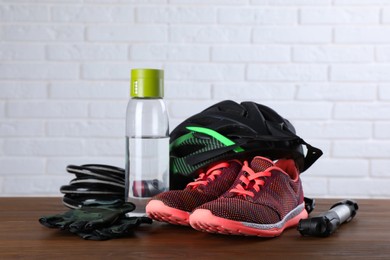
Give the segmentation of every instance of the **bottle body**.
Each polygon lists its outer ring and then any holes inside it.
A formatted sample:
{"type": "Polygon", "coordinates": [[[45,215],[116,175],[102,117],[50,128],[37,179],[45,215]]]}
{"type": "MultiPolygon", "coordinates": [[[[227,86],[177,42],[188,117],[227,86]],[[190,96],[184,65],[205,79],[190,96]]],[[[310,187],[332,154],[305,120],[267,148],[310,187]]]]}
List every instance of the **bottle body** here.
{"type": "Polygon", "coordinates": [[[145,214],[145,206],[151,197],[161,192],[169,190],[169,127],[167,111],[162,98],[131,98],[128,103],[126,117],[126,191],[127,201],[134,203],[136,207],[134,214],[142,215],[145,214]]]}

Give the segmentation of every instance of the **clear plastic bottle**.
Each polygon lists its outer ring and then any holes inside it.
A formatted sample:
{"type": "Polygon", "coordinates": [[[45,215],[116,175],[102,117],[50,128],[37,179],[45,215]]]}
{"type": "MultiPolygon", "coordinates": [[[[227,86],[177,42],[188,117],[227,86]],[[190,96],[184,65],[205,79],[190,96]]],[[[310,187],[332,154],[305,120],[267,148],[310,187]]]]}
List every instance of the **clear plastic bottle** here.
{"type": "Polygon", "coordinates": [[[151,69],[133,69],[131,72],[131,98],[128,103],[126,117],[126,191],[127,201],[134,203],[137,208],[129,215],[144,215],[147,202],[153,196],[161,192],[169,190],[169,125],[168,116],[165,104],[163,100],[163,91],[164,85],[163,70],[151,69]]]}

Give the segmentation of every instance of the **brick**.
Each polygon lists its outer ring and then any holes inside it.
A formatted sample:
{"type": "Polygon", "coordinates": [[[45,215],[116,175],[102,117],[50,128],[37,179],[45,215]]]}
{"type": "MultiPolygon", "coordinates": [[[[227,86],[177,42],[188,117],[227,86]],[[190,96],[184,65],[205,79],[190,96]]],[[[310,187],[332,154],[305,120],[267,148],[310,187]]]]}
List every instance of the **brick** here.
{"type": "Polygon", "coordinates": [[[390,161],[387,157],[386,159],[382,159],[378,160],[377,159],[371,160],[371,176],[376,177],[383,178],[390,178],[390,170],[389,172],[390,166],[390,161]]]}
{"type": "Polygon", "coordinates": [[[37,158],[39,157],[34,158],[12,157],[4,157],[0,158],[0,174],[5,175],[12,175],[21,174],[36,175],[40,174],[44,172],[46,167],[46,162],[44,158],[37,158]]]}
{"type": "Polygon", "coordinates": [[[265,4],[266,1],[269,5],[275,5],[280,6],[278,5],[295,6],[308,6],[315,5],[313,6],[322,5],[329,5],[333,2],[330,0],[251,0],[251,3],[256,4],[265,4]]]}
{"type": "Polygon", "coordinates": [[[80,25],[65,25],[33,24],[29,25],[23,24],[12,24],[4,26],[3,38],[8,41],[66,41],[80,41],[84,40],[84,27],[80,25]]]}
{"type": "MultiPolygon", "coordinates": [[[[169,122],[169,126],[170,130],[172,130],[176,128],[185,118],[178,119],[174,119],[170,117],[169,122]]],[[[0,146],[1,148],[1,143],[0,142],[0,146]]],[[[0,150],[0,155],[1,153],[1,149],[0,150]]],[[[169,102],[168,103],[169,105],[169,102]]]]}
{"type": "Polygon", "coordinates": [[[14,120],[0,120],[0,136],[5,137],[13,137],[18,136],[22,137],[31,136],[41,136],[45,135],[45,129],[44,122],[42,121],[22,120],[24,121],[14,120]]]}
{"type": "MultiPolygon", "coordinates": [[[[40,174],[36,176],[28,176],[6,177],[4,178],[3,189],[3,194],[7,196],[24,195],[22,196],[31,195],[38,196],[49,195],[59,197],[64,196],[60,192],[60,187],[69,183],[71,179],[72,175],[56,176],[49,176],[40,174]]],[[[61,200],[59,199],[58,204],[61,200]]]]}
{"type": "Polygon", "coordinates": [[[332,81],[367,81],[365,82],[374,81],[390,81],[390,74],[388,73],[390,70],[390,65],[381,64],[370,65],[372,64],[356,65],[349,64],[347,65],[332,65],[331,67],[330,76],[332,81]]]}
{"type": "Polygon", "coordinates": [[[0,155],[3,156],[5,151],[4,150],[4,139],[0,139],[0,155]]]}
{"type": "Polygon", "coordinates": [[[379,95],[379,99],[382,100],[390,100],[390,85],[386,84],[383,84],[379,85],[379,90],[378,88],[379,95]]]}
{"type": "Polygon", "coordinates": [[[182,42],[189,43],[249,43],[251,40],[251,27],[236,26],[214,25],[188,25],[184,26],[180,25],[170,25],[169,37],[170,41],[182,43],[182,42]]]}
{"type": "Polygon", "coordinates": [[[47,63],[5,63],[3,62],[0,66],[0,77],[3,79],[14,79],[18,80],[22,79],[37,80],[49,79],[47,80],[64,79],[77,79],[79,76],[79,66],[76,64],[63,64],[57,63],[53,64],[47,63]]]}
{"type": "Polygon", "coordinates": [[[383,8],[382,11],[382,22],[386,24],[390,23],[390,9],[388,6],[387,8],[383,8]]]}
{"type": "Polygon", "coordinates": [[[153,61],[157,60],[166,61],[208,61],[210,58],[210,52],[208,46],[199,45],[195,46],[182,44],[178,45],[170,43],[171,44],[135,44],[131,46],[130,51],[130,56],[131,60],[148,61],[153,61]]]}
{"type": "Polygon", "coordinates": [[[238,80],[244,80],[245,69],[244,65],[240,64],[224,64],[202,63],[192,63],[194,64],[186,63],[170,63],[165,66],[165,74],[167,80],[185,80],[208,81],[215,81],[238,80]]]}
{"type": "Polygon", "coordinates": [[[356,103],[349,103],[339,103],[335,104],[334,111],[334,118],[338,119],[359,120],[373,120],[390,119],[390,103],[362,103],[364,102],[356,103]]]}
{"type": "Polygon", "coordinates": [[[292,102],[294,101],[288,102],[276,102],[273,101],[269,102],[264,102],[264,105],[268,106],[272,108],[281,115],[285,118],[291,120],[306,119],[304,120],[315,119],[329,119],[331,116],[332,108],[332,104],[327,102],[292,102]]]}
{"type": "Polygon", "coordinates": [[[90,117],[95,118],[120,118],[124,120],[126,115],[127,101],[116,101],[108,102],[110,101],[106,101],[104,102],[91,102],[89,106],[89,113],[90,117]]]}
{"type": "Polygon", "coordinates": [[[339,140],[333,144],[333,155],[337,157],[359,158],[363,157],[368,158],[373,158],[377,159],[382,158],[388,158],[390,155],[390,142],[385,140],[379,140],[381,141],[374,140],[358,141],[360,142],[354,141],[341,141],[339,140]]]}
{"type": "Polygon", "coordinates": [[[67,137],[123,137],[125,132],[125,120],[81,120],[83,121],[77,120],[60,120],[62,121],[57,120],[55,121],[47,121],[47,136],[60,137],[58,136],[67,137]]]}
{"type": "Polygon", "coordinates": [[[310,167],[310,175],[313,177],[326,177],[330,179],[333,178],[346,178],[344,177],[353,178],[360,178],[369,176],[370,168],[370,164],[368,160],[356,159],[349,159],[327,158],[320,158],[317,162],[310,167]]]}
{"type": "Polygon", "coordinates": [[[135,8],[131,6],[122,5],[120,6],[113,7],[109,10],[111,11],[110,21],[118,22],[122,22],[131,23],[135,21],[135,8]]]}
{"type": "Polygon", "coordinates": [[[340,179],[334,178],[329,180],[329,193],[334,196],[341,197],[363,197],[367,198],[368,197],[372,198],[379,197],[386,197],[390,196],[390,189],[388,188],[390,184],[390,179],[356,179],[346,178],[340,179]]]}
{"type": "MultiPolygon", "coordinates": [[[[14,3],[26,3],[30,4],[32,3],[36,4],[41,3],[58,3],[58,0],[2,0],[2,2],[9,3],[7,2],[14,3]]],[[[67,3],[71,3],[73,4],[80,3],[78,4],[83,3],[83,0],[66,0],[67,3]]]]}
{"type": "Polygon", "coordinates": [[[88,155],[105,156],[103,155],[112,156],[123,156],[124,159],[126,147],[124,138],[108,139],[110,138],[100,138],[98,139],[88,139],[86,143],[86,147],[87,153],[88,155]]]}
{"type": "Polygon", "coordinates": [[[192,4],[190,5],[197,4],[204,4],[208,5],[217,4],[217,5],[224,4],[228,4],[239,5],[243,4],[243,0],[170,0],[169,3],[172,4],[192,4]]]}
{"type": "Polygon", "coordinates": [[[218,22],[226,24],[263,24],[267,25],[286,24],[294,24],[298,21],[297,14],[297,10],[294,8],[262,8],[252,6],[251,8],[246,8],[244,7],[239,9],[235,7],[221,8],[218,11],[218,22]]]}
{"type": "Polygon", "coordinates": [[[166,81],[164,84],[164,99],[179,99],[192,100],[207,99],[211,99],[211,84],[204,82],[193,82],[195,81],[187,82],[174,82],[166,81]]]}
{"type": "Polygon", "coordinates": [[[330,139],[361,139],[368,138],[372,137],[373,130],[372,129],[372,122],[348,121],[298,121],[294,126],[301,131],[299,133],[307,138],[330,139]]]}
{"type": "Polygon", "coordinates": [[[168,107],[168,113],[170,117],[170,119],[178,119],[183,121],[185,119],[200,112],[210,106],[216,103],[214,102],[209,100],[207,101],[192,101],[190,106],[189,106],[187,101],[173,101],[169,102],[168,107]]]}
{"type": "Polygon", "coordinates": [[[352,44],[365,43],[369,44],[372,43],[390,43],[390,28],[381,26],[370,26],[348,27],[342,27],[340,26],[335,28],[334,37],[336,43],[354,43],[352,44]]]}
{"type": "Polygon", "coordinates": [[[247,82],[245,83],[219,83],[213,85],[213,97],[217,99],[251,100],[255,99],[268,100],[290,100],[294,99],[295,90],[295,86],[292,84],[276,84],[278,83],[264,84],[247,82]]]}
{"type": "Polygon", "coordinates": [[[104,6],[92,5],[70,6],[59,6],[52,6],[51,11],[52,20],[56,22],[108,22],[106,23],[115,22],[133,22],[135,17],[134,12],[135,8],[126,6],[104,6]]]}
{"type": "Polygon", "coordinates": [[[210,24],[215,23],[216,19],[216,9],[209,6],[205,7],[193,6],[175,6],[167,7],[163,8],[158,6],[142,6],[137,8],[136,12],[137,16],[137,22],[144,23],[177,23],[181,24],[188,23],[193,23],[202,24],[200,23],[210,24]]]}
{"type": "Polygon", "coordinates": [[[304,173],[301,177],[302,184],[304,192],[305,197],[320,197],[328,195],[328,183],[326,178],[322,178],[308,177],[306,176],[310,176],[308,174],[304,173]]]}
{"type": "Polygon", "coordinates": [[[253,5],[266,5],[270,4],[270,0],[252,0],[249,2],[253,5]]]}
{"type": "Polygon", "coordinates": [[[375,100],[377,96],[377,86],[374,84],[350,83],[304,83],[298,85],[298,88],[296,98],[299,100],[323,100],[338,101],[364,101],[375,100]]]}
{"type": "Polygon", "coordinates": [[[64,156],[71,155],[73,156],[82,155],[84,151],[84,145],[82,140],[70,139],[51,139],[47,138],[43,139],[24,139],[21,138],[17,139],[5,139],[4,144],[5,154],[9,155],[28,156],[64,156]]]}
{"type": "Polygon", "coordinates": [[[282,62],[290,60],[290,48],[285,46],[276,46],[240,45],[236,45],[232,46],[220,46],[212,47],[211,53],[211,57],[212,61],[222,61],[245,62],[251,61],[254,62],[282,62]]]}
{"type": "Polygon", "coordinates": [[[81,74],[83,79],[91,79],[95,80],[99,79],[110,80],[129,80],[130,76],[129,75],[131,66],[127,63],[86,63],[82,65],[82,69],[81,74]]]}
{"type": "Polygon", "coordinates": [[[114,98],[122,99],[126,99],[129,95],[130,89],[129,85],[129,81],[102,82],[100,81],[91,81],[85,82],[81,81],[73,82],[61,82],[57,81],[50,84],[50,97],[64,99],[116,99],[114,98]]]}
{"type": "Polygon", "coordinates": [[[376,50],[375,57],[376,55],[376,60],[380,62],[386,62],[386,63],[390,61],[390,47],[388,46],[376,46],[376,50]]]}
{"type": "Polygon", "coordinates": [[[88,116],[88,106],[86,102],[68,101],[47,101],[12,101],[7,104],[7,108],[8,116],[15,118],[84,118],[88,116]]]}
{"type": "MultiPolygon", "coordinates": [[[[167,44],[134,44],[130,46],[130,53],[129,55],[131,60],[149,61],[160,60],[167,60],[171,47],[167,44]]],[[[188,46],[183,45],[183,49],[187,47],[188,46]]],[[[197,48],[194,49],[197,50],[197,48]]]]}
{"type": "Polygon", "coordinates": [[[159,43],[167,41],[168,34],[166,25],[93,25],[87,26],[86,33],[86,37],[88,41],[115,42],[159,42],[159,43]]]}
{"type": "Polygon", "coordinates": [[[390,123],[388,122],[375,122],[374,125],[374,138],[381,139],[390,139],[390,130],[389,132],[390,127],[390,123]]]}
{"type": "Polygon", "coordinates": [[[327,65],[303,65],[299,64],[275,65],[273,64],[269,65],[265,65],[249,64],[247,70],[247,78],[250,80],[273,81],[322,81],[327,80],[327,65]]]}
{"type": "Polygon", "coordinates": [[[0,118],[4,118],[6,114],[5,110],[6,111],[5,107],[7,106],[5,104],[7,103],[0,101],[0,118]]]}
{"type": "Polygon", "coordinates": [[[168,0],[84,0],[85,3],[90,3],[97,4],[95,3],[104,4],[114,4],[112,3],[125,4],[166,4],[168,0]]]}
{"type": "Polygon", "coordinates": [[[65,60],[63,61],[74,60],[78,61],[81,60],[91,60],[95,61],[108,60],[108,61],[112,60],[116,61],[121,60],[127,60],[128,54],[128,49],[127,45],[123,44],[108,45],[96,44],[51,44],[47,46],[47,56],[49,60],[65,60]]]}
{"type": "Polygon", "coordinates": [[[210,58],[210,52],[208,47],[204,46],[196,46],[194,49],[194,45],[188,46],[172,46],[171,43],[167,51],[167,58],[168,60],[179,61],[208,61],[210,58]]]}
{"type": "Polygon", "coordinates": [[[332,40],[332,30],[330,27],[318,26],[319,27],[311,26],[291,26],[277,27],[265,26],[263,27],[255,27],[253,30],[253,41],[256,43],[295,43],[293,44],[302,43],[330,43],[332,40]]]}
{"type": "Polygon", "coordinates": [[[320,7],[322,8],[305,8],[301,9],[300,14],[300,22],[303,24],[338,24],[336,25],[345,24],[378,24],[380,19],[380,9],[373,7],[348,7],[326,8],[320,7]]]}
{"type": "Polygon", "coordinates": [[[334,63],[339,62],[369,62],[374,60],[374,52],[372,47],[368,46],[297,46],[293,48],[293,61],[302,62],[330,62],[334,63]]]}
{"type": "Polygon", "coordinates": [[[384,4],[386,5],[390,4],[389,0],[334,0],[334,4],[339,5],[373,5],[384,4]]]}
{"type": "Polygon", "coordinates": [[[48,12],[48,8],[46,6],[32,5],[18,5],[10,4],[12,5],[4,4],[0,7],[0,21],[7,22],[40,22],[49,20],[48,12]]]}
{"type": "Polygon", "coordinates": [[[11,99],[20,99],[20,98],[24,99],[45,98],[48,96],[47,91],[47,86],[46,82],[30,82],[32,81],[24,82],[16,82],[0,81],[0,98],[11,99]]]}
{"type": "Polygon", "coordinates": [[[29,44],[21,43],[3,43],[1,44],[0,45],[0,59],[4,61],[8,61],[17,60],[15,61],[24,60],[44,60],[45,58],[45,52],[44,45],[39,44],[35,44],[27,43],[29,44]]]}

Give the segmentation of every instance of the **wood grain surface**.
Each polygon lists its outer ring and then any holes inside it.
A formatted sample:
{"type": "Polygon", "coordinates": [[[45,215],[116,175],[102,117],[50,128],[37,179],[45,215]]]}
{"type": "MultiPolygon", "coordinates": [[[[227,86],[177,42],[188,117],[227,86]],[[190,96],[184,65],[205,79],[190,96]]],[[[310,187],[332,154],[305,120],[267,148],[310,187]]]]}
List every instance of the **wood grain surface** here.
{"type": "MultiPolygon", "coordinates": [[[[132,236],[124,238],[105,241],[87,241],[67,232],[41,226],[38,221],[40,216],[63,212],[67,210],[62,204],[61,198],[21,198],[0,198],[0,259],[150,259],[319,259],[390,259],[390,200],[357,200],[359,207],[356,217],[350,222],[342,226],[331,236],[326,238],[302,237],[296,229],[292,228],[285,231],[280,237],[268,239],[253,237],[218,235],[199,232],[188,227],[177,226],[156,222],[149,226],[144,226],[137,229],[132,236]]],[[[310,215],[314,216],[329,209],[332,204],[340,200],[334,199],[317,199],[316,208],[310,215]]]]}

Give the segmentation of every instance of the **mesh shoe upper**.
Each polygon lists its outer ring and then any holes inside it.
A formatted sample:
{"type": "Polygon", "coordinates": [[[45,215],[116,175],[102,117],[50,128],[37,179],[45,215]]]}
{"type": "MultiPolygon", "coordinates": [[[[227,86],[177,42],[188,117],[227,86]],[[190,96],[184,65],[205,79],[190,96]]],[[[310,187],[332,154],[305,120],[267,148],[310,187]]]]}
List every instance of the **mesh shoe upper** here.
{"type": "Polygon", "coordinates": [[[240,171],[241,167],[241,162],[234,160],[227,162],[223,162],[212,166],[205,172],[200,174],[197,180],[188,184],[184,190],[173,190],[162,193],[155,196],[152,199],[146,206],[146,211],[149,216],[155,220],[167,222],[172,224],[189,225],[189,221],[190,213],[197,207],[205,203],[216,199],[229,189],[240,171]]]}
{"type": "Polygon", "coordinates": [[[252,161],[249,168],[247,161],[245,162],[243,168],[229,191],[225,193],[218,199],[204,204],[197,208],[210,210],[213,215],[222,218],[236,221],[263,224],[272,224],[281,221],[288,213],[304,202],[302,187],[298,171],[293,160],[280,160],[275,164],[268,159],[261,157],[255,157],[252,161]]]}
{"type": "Polygon", "coordinates": [[[184,190],[174,190],[165,192],[153,197],[153,200],[160,200],[167,206],[185,211],[190,212],[198,206],[217,198],[230,188],[241,168],[241,164],[237,161],[231,161],[227,163],[221,163],[207,170],[207,173],[201,173],[196,181],[188,184],[184,190]]]}

